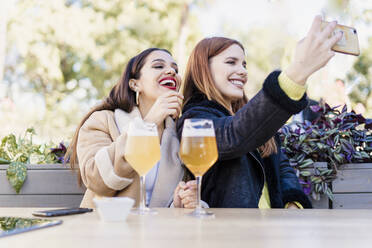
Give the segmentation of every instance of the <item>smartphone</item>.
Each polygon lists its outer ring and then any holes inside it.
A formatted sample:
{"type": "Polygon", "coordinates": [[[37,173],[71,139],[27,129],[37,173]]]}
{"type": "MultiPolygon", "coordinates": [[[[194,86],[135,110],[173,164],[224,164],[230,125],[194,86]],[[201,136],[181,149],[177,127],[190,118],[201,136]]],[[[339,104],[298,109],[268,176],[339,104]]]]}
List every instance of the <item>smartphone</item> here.
{"type": "Polygon", "coordinates": [[[35,216],[47,217],[62,216],[68,215],[79,214],[93,211],[93,209],[89,208],[68,208],[66,209],[56,209],[52,210],[36,211],[32,213],[35,216]]]}
{"type": "MultiPolygon", "coordinates": [[[[332,48],[333,51],[341,53],[353,55],[358,56],[360,55],[358,38],[356,29],[355,28],[343,25],[337,24],[335,30],[333,31],[333,35],[337,34],[338,32],[342,32],[342,37],[332,48]]],[[[330,22],[322,21],[321,28],[324,29],[329,23],[330,22]]]]}

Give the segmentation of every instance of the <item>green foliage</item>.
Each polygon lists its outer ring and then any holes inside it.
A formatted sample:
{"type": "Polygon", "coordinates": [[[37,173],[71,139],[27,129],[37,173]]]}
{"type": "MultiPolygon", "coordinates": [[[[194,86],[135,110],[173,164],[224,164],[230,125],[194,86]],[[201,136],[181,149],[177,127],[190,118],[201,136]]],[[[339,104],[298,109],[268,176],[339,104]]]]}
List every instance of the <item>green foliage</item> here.
{"type": "Polygon", "coordinates": [[[347,74],[346,81],[348,85],[353,88],[350,94],[351,100],[356,103],[362,103],[366,110],[367,110],[366,115],[368,116],[372,116],[372,55],[372,38],[369,38],[369,43],[368,47],[362,50],[360,55],[354,64],[352,70],[347,74]]]}
{"type": "Polygon", "coordinates": [[[57,162],[54,154],[50,153],[50,149],[53,145],[42,144],[44,145],[38,145],[33,143],[33,135],[35,135],[35,130],[32,128],[30,128],[25,131],[25,134],[17,139],[13,133],[5,137],[1,140],[0,149],[0,158],[7,161],[14,162],[20,162],[28,164],[48,164],[57,162]]]}
{"type": "Polygon", "coordinates": [[[9,164],[10,162],[8,160],[1,158],[0,159],[0,164],[9,164]]]}
{"type": "Polygon", "coordinates": [[[10,231],[16,228],[25,228],[33,226],[33,225],[45,222],[45,220],[39,219],[33,219],[14,217],[0,217],[0,230],[3,231],[10,231]]]}
{"type": "Polygon", "coordinates": [[[16,191],[17,195],[19,193],[27,177],[27,168],[25,164],[21,162],[12,162],[7,169],[6,175],[8,180],[12,186],[16,191]]]}
{"type": "MultiPolygon", "coordinates": [[[[21,0],[16,3],[15,12],[11,12],[8,28],[9,41],[16,46],[20,57],[15,67],[22,66],[25,70],[25,76],[37,92],[41,92],[46,97],[47,105],[51,107],[60,101],[68,94],[82,88],[86,90],[86,99],[93,98],[101,98],[107,95],[108,91],[119,78],[128,59],[142,50],[151,47],[159,47],[173,50],[178,43],[182,12],[185,5],[190,5],[192,1],[184,0],[178,1],[174,0],[156,1],[108,0],[94,1],[90,0],[74,1],[53,1],[21,0]],[[80,82],[80,80],[87,80],[91,83],[90,87],[85,87],[87,83],[80,82]],[[78,84],[67,84],[75,79],[78,84]]],[[[193,27],[193,34],[197,28],[193,27]]]]}
{"type": "Polygon", "coordinates": [[[301,122],[296,122],[290,126],[284,126],[281,130],[282,148],[288,157],[290,165],[296,170],[301,184],[306,194],[312,194],[314,199],[319,199],[320,194],[326,194],[332,201],[333,197],[332,192],[328,186],[336,177],[338,168],[341,164],[354,163],[372,162],[372,121],[352,112],[348,112],[345,105],[342,111],[338,111],[337,107],[333,108],[329,107],[327,103],[320,106],[311,106],[310,108],[319,115],[317,119],[312,122],[307,121],[301,122]],[[315,167],[314,162],[327,162],[328,168],[315,167]]]}
{"type": "Polygon", "coordinates": [[[0,151],[0,164],[9,164],[9,167],[7,169],[7,179],[18,194],[23,184],[27,177],[27,169],[26,164],[50,164],[62,162],[60,157],[64,155],[66,149],[64,149],[62,154],[59,148],[52,149],[52,145],[45,144],[39,145],[33,143],[33,135],[35,135],[35,132],[33,128],[30,128],[25,131],[25,134],[17,139],[15,135],[11,134],[5,137],[1,140],[0,151]]]}

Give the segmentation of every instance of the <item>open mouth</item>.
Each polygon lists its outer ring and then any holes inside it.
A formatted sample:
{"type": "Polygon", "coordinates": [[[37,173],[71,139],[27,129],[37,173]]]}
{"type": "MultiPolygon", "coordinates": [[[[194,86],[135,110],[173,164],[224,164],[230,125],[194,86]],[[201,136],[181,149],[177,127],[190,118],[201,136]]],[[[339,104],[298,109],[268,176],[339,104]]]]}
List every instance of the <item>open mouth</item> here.
{"type": "Polygon", "coordinates": [[[175,78],[171,77],[166,77],[162,79],[161,79],[159,83],[162,86],[169,89],[173,90],[177,90],[177,86],[175,78]]]}
{"type": "Polygon", "coordinates": [[[241,89],[243,89],[244,84],[243,81],[244,80],[238,79],[230,79],[229,82],[233,84],[235,86],[241,89]]]}

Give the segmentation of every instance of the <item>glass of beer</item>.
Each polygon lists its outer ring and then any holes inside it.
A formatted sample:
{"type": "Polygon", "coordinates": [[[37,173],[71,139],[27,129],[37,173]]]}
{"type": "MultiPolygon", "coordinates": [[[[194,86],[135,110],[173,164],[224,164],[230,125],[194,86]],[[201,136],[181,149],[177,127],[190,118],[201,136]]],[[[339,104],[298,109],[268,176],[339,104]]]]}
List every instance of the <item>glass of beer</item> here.
{"type": "Polygon", "coordinates": [[[140,200],[139,207],[132,210],[131,213],[140,215],[155,214],[157,213],[157,211],[146,207],[145,175],[149,172],[152,167],[157,164],[160,159],[160,143],[156,124],[152,123],[146,123],[141,119],[135,118],[129,125],[125,150],[124,155],[126,160],[139,175],[140,177],[140,200]]]}
{"type": "Polygon", "coordinates": [[[208,218],[215,217],[213,213],[205,211],[201,206],[201,189],[202,177],[209,168],[217,161],[218,155],[217,147],[213,123],[213,120],[203,119],[186,119],[183,126],[181,143],[180,146],[180,157],[188,169],[193,173],[196,178],[198,191],[197,196],[197,206],[193,212],[189,215],[199,218],[208,218]]]}

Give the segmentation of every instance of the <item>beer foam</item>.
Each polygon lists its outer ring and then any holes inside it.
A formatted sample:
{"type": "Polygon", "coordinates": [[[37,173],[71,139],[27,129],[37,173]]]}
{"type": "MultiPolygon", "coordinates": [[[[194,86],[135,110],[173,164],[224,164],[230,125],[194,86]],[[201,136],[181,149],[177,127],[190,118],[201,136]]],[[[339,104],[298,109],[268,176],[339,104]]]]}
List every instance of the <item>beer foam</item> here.
{"type": "Polygon", "coordinates": [[[211,120],[203,119],[186,119],[183,128],[182,136],[185,137],[214,137],[215,135],[214,129],[213,127],[213,123],[211,120]]]}
{"type": "Polygon", "coordinates": [[[214,129],[190,129],[184,128],[182,133],[182,137],[213,137],[215,136],[214,129]]]}
{"type": "Polygon", "coordinates": [[[129,126],[128,133],[129,136],[158,136],[157,128],[156,124],[152,123],[148,123],[139,118],[135,118],[130,124],[129,126]]]}

